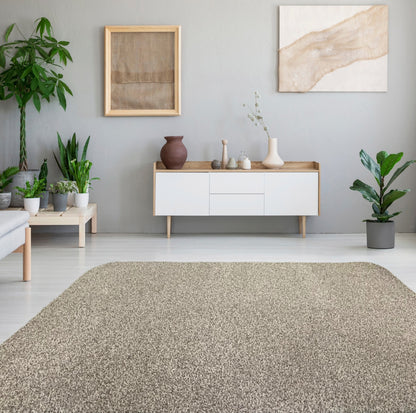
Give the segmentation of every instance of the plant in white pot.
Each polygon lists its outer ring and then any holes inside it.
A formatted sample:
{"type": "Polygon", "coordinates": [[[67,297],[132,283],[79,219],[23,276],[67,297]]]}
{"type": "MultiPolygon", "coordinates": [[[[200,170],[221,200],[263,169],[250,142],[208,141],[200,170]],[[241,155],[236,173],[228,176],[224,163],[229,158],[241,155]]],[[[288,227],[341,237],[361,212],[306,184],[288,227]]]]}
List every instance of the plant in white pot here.
{"type": "Polygon", "coordinates": [[[278,153],[278,145],[277,138],[273,138],[270,136],[269,129],[265,122],[260,105],[260,101],[261,97],[257,90],[254,94],[255,104],[253,110],[249,105],[243,104],[243,107],[247,107],[249,111],[248,114],[248,118],[252,121],[255,126],[259,126],[263,129],[266,134],[268,142],[268,152],[266,158],[261,162],[265,167],[269,169],[276,169],[280,168],[284,165],[284,161],[283,161],[278,153]]]}
{"type": "Polygon", "coordinates": [[[75,195],[75,207],[84,208],[88,206],[89,198],[89,193],[88,191],[91,185],[91,181],[99,179],[100,178],[90,178],[90,171],[92,166],[92,162],[88,160],[84,160],[78,161],[74,159],[70,162],[70,169],[75,179],[78,191],[75,195]]]}
{"type": "Polygon", "coordinates": [[[4,39],[5,43],[0,44],[0,100],[16,99],[20,114],[20,137],[19,166],[20,172],[13,178],[12,198],[12,206],[23,206],[21,198],[13,190],[17,185],[25,185],[26,181],[33,182],[34,177],[39,171],[28,171],[26,136],[26,108],[28,103],[32,102],[37,111],[40,112],[42,102],[50,102],[57,96],[60,106],[66,110],[66,94],[73,94],[63,79],[63,75],[59,72],[72,58],[66,47],[70,42],[57,40],[54,35],[51,23],[47,18],[41,17],[34,22],[38,24],[30,36],[25,37],[15,23],[10,25],[5,32],[4,39]],[[24,38],[9,40],[11,33],[18,33],[24,38]]]}
{"type": "Polygon", "coordinates": [[[0,210],[8,208],[10,206],[11,198],[11,192],[6,192],[5,190],[6,188],[12,181],[13,176],[19,172],[19,168],[17,167],[10,167],[1,172],[0,175],[0,210]]]}
{"type": "Polygon", "coordinates": [[[391,173],[394,167],[403,158],[403,152],[392,154],[382,151],[377,154],[377,162],[370,157],[364,150],[360,150],[360,156],[361,162],[367,170],[368,169],[375,179],[377,184],[376,189],[358,179],[356,179],[350,189],[360,192],[364,198],[371,203],[373,212],[372,217],[376,220],[365,220],[367,232],[367,248],[385,249],[394,248],[395,238],[395,223],[391,219],[400,214],[401,212],[390,213],[388,210],[394,202],[402,197],[411,190],[407,189],[402,190],[390,188],[393,183],[410,165],[416,162],[416,160],[411,160],[404,163],[401,167],[397,168],[389,180],[386,181],[387,176],[391,173]]]}
{"type": "MultiPolygon", "coordinates": [[[[58,167],[62,174],[65,180],[75,182],[75,178],[70,167],[70,162],[73,160],[80,161],[85,161],[86,159],[90,137],[87,138],[83,147],[82,151],[81,158],[79,158],[79,152],[80,144],[77,140],[76,133],[73,134],[71,139],[68,140],[65,146],[58,132],[57,134],[59,154],[59,157],[54,152],[54,156],[57,163],[58,167]]],[[[74,204],[75,193],[77,192],[76,185],[73,192],[68,193],[68,206],[73,206],[74,204]]]]}
{"type": "Polygon", "coordinates": [[[76,190],[75,183],[71,181],[60,181],[50,185],[49,190],[53,195],[53,203],[54,211],[65,211],[67,207],[67,202],[68,194],[76,190]]]}
{"type": "Polygon", "coordinates": [[[32,185],[29,181],[26,182],[26,186],[24,188],[20,187],[16,187],[19,194],[23,197],[24,201],[24,209],[30,213],[35,215],[39,211],[40,203],[40,198],[45,188],[45,182],[43,179],[39,180],[35,177],[32,185]]]}

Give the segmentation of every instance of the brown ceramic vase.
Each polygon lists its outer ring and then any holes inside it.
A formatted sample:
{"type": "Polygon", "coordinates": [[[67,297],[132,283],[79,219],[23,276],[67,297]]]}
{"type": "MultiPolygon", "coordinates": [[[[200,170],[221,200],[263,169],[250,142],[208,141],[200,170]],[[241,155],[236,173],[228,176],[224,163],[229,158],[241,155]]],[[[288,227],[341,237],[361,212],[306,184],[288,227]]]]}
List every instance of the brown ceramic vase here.
{"type": "Polygon", "coordinates": [[[162,148],[160,154],[161,159],[163,163],[167,169],[181,169],[186,161],[187,155],[187,150],[182,141],[183,136],[167,136],[165,138],[167,142],[162,148]]]}

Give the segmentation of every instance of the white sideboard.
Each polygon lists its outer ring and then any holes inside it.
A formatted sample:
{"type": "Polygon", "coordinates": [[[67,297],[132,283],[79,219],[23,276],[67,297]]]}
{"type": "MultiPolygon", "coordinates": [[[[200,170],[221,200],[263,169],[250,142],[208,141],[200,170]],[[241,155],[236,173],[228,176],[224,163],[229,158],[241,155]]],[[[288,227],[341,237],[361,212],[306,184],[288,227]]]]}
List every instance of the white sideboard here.
{"type": "Polygon", "coordinates": [[[208,162],[186,162],[183,168],[179,170],[167,170],[161,162],[154,162],[153,216],[167,216],[167,237],[171,235],[172,216],[299,216],[299,231],[305,238],[306,228],[306,216],[316,216],[320,214],[320,165],[316,162],[286,162],[281,169],[265,169],[260,162],[252,162],[252,170],[229,170],[225,169],[213,170],[208,162]]]}

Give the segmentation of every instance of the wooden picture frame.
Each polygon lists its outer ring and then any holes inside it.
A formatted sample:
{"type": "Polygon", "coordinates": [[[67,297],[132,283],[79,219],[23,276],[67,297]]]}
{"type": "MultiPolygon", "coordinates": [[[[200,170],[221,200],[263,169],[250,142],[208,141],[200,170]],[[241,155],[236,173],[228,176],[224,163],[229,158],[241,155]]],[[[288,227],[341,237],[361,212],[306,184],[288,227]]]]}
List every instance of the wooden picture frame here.
{"type": "Polygon", "coordinates": [[[105,116],[177,116],[181,114],[181,81],[180,46],[181,26],[173,25],[165,25],[163,26],[105,26],[105,116]]]}

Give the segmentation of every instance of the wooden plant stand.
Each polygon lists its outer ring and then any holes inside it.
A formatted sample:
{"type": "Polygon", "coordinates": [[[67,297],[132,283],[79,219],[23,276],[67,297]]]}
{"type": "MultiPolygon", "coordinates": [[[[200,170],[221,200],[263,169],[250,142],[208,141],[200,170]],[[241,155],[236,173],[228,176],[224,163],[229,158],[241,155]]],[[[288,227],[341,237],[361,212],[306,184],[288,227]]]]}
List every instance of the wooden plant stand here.
{"type": "MultiPolygon", "coordinates": [[[[97,206],[95,203],[91,203],[85,208],[68,207],[66,211],[60,212],[53,211],[53,206],[49,204],[47,209],[42,209],[37,213],[30,216],[29,223],[30,226],[55,225],[63,225],[67,226],[74,225],[79,225],[79,248],[85,248],[85,224],[91,219],[91,233],[95,234],[97,231],[97,206]]],[[[10,208],[10,210],[23,210],[23,208],[10,208]]]]}

